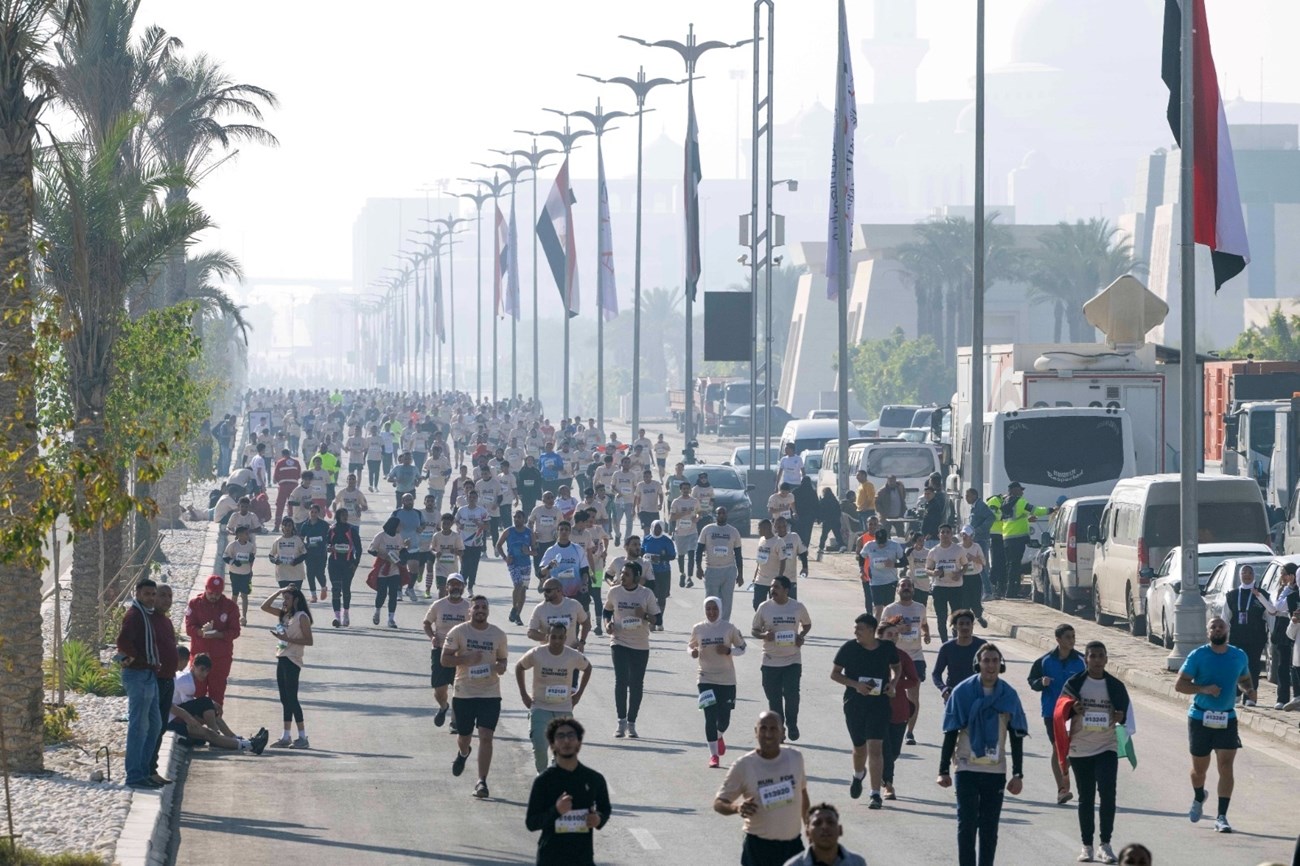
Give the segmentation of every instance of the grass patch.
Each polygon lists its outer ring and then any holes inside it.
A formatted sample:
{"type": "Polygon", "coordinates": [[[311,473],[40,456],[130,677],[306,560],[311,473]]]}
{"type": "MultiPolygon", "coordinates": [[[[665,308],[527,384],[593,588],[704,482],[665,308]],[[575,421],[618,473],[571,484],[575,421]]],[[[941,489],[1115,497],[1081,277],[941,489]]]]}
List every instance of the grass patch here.
{"type": "Polygon", "coordinates": [[[108,861],[98,855],[90,853],[78,853],[44,854],[20,846],[16,849],[11,848],[8,842],[0,842],[0,866],[108,866],[108,861]]]}

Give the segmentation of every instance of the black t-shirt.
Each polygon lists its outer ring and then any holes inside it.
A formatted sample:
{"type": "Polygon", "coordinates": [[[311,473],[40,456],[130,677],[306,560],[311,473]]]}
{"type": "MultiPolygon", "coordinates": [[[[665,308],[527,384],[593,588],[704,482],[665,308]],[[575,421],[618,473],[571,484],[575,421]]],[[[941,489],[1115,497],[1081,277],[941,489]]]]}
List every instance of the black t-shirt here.
{"type": "Polygon", "coordinates": [[[554,804],[566,791],[572,798],[572,821],[581,821],[592,807],[601,815],[601,827],[609,819],[611,808],[606,782],[602,775],[580,763],[572,773],[553,765],[535,778],[527,807],[525,825],[530,832],[541,831],[536,862],[540,866],[591,866],[594,862],[593,831],[564,832],[573,828],[569,826],[556,827],[560,818],[554,804]]]}
{"type": "Polygon", "coordinates": [[[844,643],[838,651],[834,659],[834,664],[843,668],[844,676],[860,682],[871,682],[877,693],[869,697],[861,695],[858,691],[846,686],[843,700],[887,701],[888,697],[884,695],[884,689],[891,677],[891,665],[900,664],[896,645],[887,641],[879,641],[874,649],[868,650],[856,640],[851,640],[844,643]]]}

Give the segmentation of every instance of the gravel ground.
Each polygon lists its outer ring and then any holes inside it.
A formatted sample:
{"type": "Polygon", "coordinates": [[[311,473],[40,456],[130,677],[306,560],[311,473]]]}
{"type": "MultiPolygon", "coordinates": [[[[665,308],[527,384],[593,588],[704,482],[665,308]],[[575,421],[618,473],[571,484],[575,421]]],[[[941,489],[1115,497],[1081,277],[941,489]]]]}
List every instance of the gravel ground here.
{"type": "MultiPolygon", "coordinates": [[[[15,824],[23,845],[46,853],[91,851],[111,857],[130,805],[131,791],[123,786],[126,698],[70,694],[66,700],[77,708],[79,717],[73,724],[73,742],[45,749],[45,774],[12,776],[10,785],[15,824]],[[90,775],[105,765],[102,756],[97,765],[93,754],[104,744],[111,748],[112,781],[93,782],[90,775]]],[[[208,527],[207,522],[187,522],[183,528],[163,531],[162,549],[168,561],[162,568],[163,576],[175,588],[172,615],[179,636],[186,603],[196,579],[209,569],[201,560],[208,527]]],[[[53,599],[43,611],[47,653],[53,644],[53,599]]],[[[206,505],[207,485],[197,485],[181,500],[206,505]]],[[[64,623],[67,619],[67,592],[64,597],[64,623]]]]}

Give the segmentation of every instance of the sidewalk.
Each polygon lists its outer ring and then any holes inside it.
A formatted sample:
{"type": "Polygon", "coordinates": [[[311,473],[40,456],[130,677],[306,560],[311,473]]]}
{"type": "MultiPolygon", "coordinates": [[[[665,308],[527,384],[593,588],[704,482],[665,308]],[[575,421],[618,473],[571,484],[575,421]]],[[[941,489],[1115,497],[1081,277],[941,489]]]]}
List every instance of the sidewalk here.
{"type": "MultiPolygon", "coordinates": [[[[1168,651],[1144,638],[1135,638],[1120,628],[1100,625],[1089,619],[1060,612],[1024,599],[987,602],[984,606],[990,632],[1009,637],[1045,652],[1055,648],[1054,628],[1062,622],[1069,622],[1075,629],[1077,647],[1081,649],[1089,640],[1105,641],[1109,657],[1108,669],[1126,683],[1129,688],[1184,706],[1189,702],[1189,698],[1174,691],[1177,673],[1167,669],[1168,651]]],[[[1271,709],[1276,700],[1276,687],[1267,681],[1267,670],[1260,682],[1257,708],[1237,708],[1239,724],[1293,746],[1300,747],[1300,714],[1271,709]]],[[[826,554],[822,562],[815,562],[814,550],[810,555],[809,580],[830,579],[860,581],[856,558],[850,554],[826,554]]]]}

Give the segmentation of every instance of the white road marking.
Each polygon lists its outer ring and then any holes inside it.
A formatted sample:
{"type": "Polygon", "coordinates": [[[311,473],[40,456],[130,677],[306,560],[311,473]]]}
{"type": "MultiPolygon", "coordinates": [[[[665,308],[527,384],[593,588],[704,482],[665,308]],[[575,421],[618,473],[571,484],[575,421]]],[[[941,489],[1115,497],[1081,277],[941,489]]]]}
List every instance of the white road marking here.
{"type": "Polygon", "coordinates": [[[628,832],[634,837],[644,850],[661,850],[661,847],[655,839],[650,831],[642,828],[629,828],[628,832]]]}

